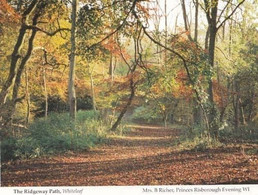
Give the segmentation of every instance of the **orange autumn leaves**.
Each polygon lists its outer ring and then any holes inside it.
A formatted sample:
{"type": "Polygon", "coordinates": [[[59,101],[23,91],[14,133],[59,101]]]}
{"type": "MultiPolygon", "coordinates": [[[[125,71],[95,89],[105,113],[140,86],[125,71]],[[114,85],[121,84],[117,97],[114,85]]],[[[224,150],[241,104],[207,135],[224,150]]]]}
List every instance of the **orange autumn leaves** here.
{"type": "Polygon", "coordinates": [[[14,9],[8,4],[6,0],[0,0],[0,24],[12,24],[14,22],[18,22],[20,17],[18,13],[16,13],[14,9]]]}

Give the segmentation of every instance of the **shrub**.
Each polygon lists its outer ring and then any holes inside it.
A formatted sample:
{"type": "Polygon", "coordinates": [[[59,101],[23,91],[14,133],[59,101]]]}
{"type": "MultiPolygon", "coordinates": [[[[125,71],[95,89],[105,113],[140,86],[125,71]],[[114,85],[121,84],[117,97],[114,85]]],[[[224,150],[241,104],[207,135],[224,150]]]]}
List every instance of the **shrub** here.
{"type": "Polygon", "coordinates": [[[207,150],[209,148],[217,147],[223,145],[218,141],[216,140],[211,137],[210,139],[208,136],[208,132],[202,127],[198,125],[195,126],[186,128],[182,128],[182,132],[180,137],[179,140],[179,144],[180,142],[179,148],[185,150],[183,149],[188,149],[193,150],[197,152],[203,152],[207,150]]]}
{"type": "Polygon", "coordinates": [[[248,123],[250,124],[243,125],[239,127],[238,131],[236,131],[232,125],[229,125],[222,129],[222,127],[219,132],[220,140],[222,140],[226,141],[232,139],[246,140],[254,142],[258,142],[258,131],[256,130],[258,125],[253,122],[248,123]]]}
{"type": "Polygon", "coordinates": [[[208,146],[208,142],[206,141],[203,141],[199,142],[195,145],[194,150],[199,152],[203,152],[207,150],[208,146]]]}
{"type": "Polygon", "coordinates": [[[17,142],[15,138],[11,137],[10,137],[2,141],[1,142],[1,160],[4,161],[13,160],[11,159],[16,159],[15,152],[17,150],[17,146],[16,144],[17,142]]]}
{"type": "Polygon", "coordinates": [[[90,148],[101,142],[106,136],[106,130],[98,119],[98,113],[93,111],[79,111],[77,116],[76,123],[70,122],[68,113],[58,114],[54,113],[48,116],[48,118],[41,118],[33,122],[29,127],[27,131],[27,134],[20,138],[19,139],[11,138],[4,140],[2,144],[2,159],[5,161],[12,159],[21,158],[32,158],[48,154],[53,154],[63,152],[70,150],[75,151],[85,150],[90,148]]]}

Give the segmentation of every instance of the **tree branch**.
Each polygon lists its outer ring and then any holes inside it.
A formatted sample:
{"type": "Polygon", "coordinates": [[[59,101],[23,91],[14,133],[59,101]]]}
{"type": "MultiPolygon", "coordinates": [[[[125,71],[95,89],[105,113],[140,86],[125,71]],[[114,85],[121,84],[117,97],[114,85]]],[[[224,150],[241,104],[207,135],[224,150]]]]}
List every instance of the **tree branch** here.
{"type": "Polygon", "coordinates": [[[65,31],[70,31],[70,29],[68,28],[60,28],[55,31],[51,32],[49,32],[40,28],[36,26],[30,25],[26,25],[26,28],[29,29],[36,30],[42,32],[47,35],[49,36],[53,36],[57,34],[58,32],[65,31]]]}
{"type": "Polygon", "coordinates": [[[227,4],[226,5],[222,10],[218,18],[218,22],[219,22],[221,17],[222,17],[222,15],[232,0],[228,0],[227,4]]]}
{"type": "MultiPolygon", "coordinates": [[[[204,0],[204,4],[205,6],[204,10],[206,14],[207,19],[209,22],[207,23],[210,23],[211,19],[210,13],[209,4],[208,0],[204,0]]],[[[202,6],[201,5],[201,7],[202,7],[202,6]]]]}
{"type": "Polygon", "coordinates": [[[235,12],[238,8],[239,6],[245,2],[245,0],[242,0],[234,9],[231,13],[231,14],[228,15],[221,23],[216,29],[217,30],[221,27],[222,27],[225,22],[229,19],[230,19],[230,18],[235,12]]]}
{"type": "Polygon", "coordinates": [[[218,47],[215,48],[217,49],[222,53],[226,60],[227,59],[229,61],[234,63],[234,61],[230,59],[229,59],[228,55],[227,57],[226,54],[222,51],[223,50],[218,47]]]}
{"type": "Polygon", "coordinates": [[[112,32],[105,37],[101,40],[96,43],[93,44],[86,49],[89,50],[102,42],[106,40],[117,32],[125,25],[126,21],[128,18],[130,14],[134,9],[138,0],[134,0],[132,6],[130,10],[127,14],[125,18],[124,18],[122,23],[112,32]]]}

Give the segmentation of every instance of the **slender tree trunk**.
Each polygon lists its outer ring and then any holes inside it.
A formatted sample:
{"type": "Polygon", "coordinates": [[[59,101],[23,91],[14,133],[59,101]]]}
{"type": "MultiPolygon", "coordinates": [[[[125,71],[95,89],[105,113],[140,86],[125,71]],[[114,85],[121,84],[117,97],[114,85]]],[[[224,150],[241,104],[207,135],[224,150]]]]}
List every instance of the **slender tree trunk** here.
{"type": "MultiPolygon", "coordinates": [[[[214,62],[215,46],[215,42],[216,32],[214,32],[214,29],[210,31],[210,35],[209,48],[209,63],[212,69],[214,68],[214,62]]],[[[211,104],[214,104],[213,95],[213,86],[211,78],[209,81],[209,85],[208,89],[209,99],[211,104]]]]}
{"type": "Polygon", "coordinates": [[[178,19],[179,15],[177,15],[175,21],[175,22],[174,34],[177,34],[177,27],[178,19]]]}
{"type": "Polygon", "coordinates": [[[189,40],[193,41],[192,40],[190,29],[189,23],[187,17],[186,9],[185,4],[185,0],[181,0],[181,3],[183,15],[184,22],[185,30],[188,34],[187,37],[188,35],[189,40]]]}
{"type": "Polygon", "coordinates": [[[225,40],[225,34],[226,29],[225,25],[226,27],[225,23],[222,28],[222,40],[225,40]]]}
{"type": "Polygon", "coordinates": [[[25,69],[25,86],[26,100],[27,106],[26,115],[25,126],[27,126],[29,122],[30,118],[30,97],[29,86],[29,82],[28,71],[26,67],[25,69]]]}
{"type": "Polygon", "coordinates": [[[96,103],[95,99],[94,84],[94,80],[93,79],[92,72],[90,73],[91,87],[92,101],[93,106],[93,110],[96,111],[96,103]]]}
{"type": "MultiPolygon", "coordinates": [[[[210,69],[213,70],[214,68],[214,63],[215,45],[217,30],[217,20],[218,0],[213,1],[213,4],[211,5],[209,0],[204,0],[204,4],[206,11],[205,9],[208,24],[208,28],[206,33],[205,44],[205,49],[208,50],[208,57],[210,69]]],[[[208,112],[209,130],[210,130],[209,134],[212,133],[216,139],[218,138],[219,120],[217,120],[217,114],[216,105],[214,104],[213,93],[213,84],[212,79],[210,76],[208,79],[208,90],[207,88],[208,96],[208,103],[209,107],[208,108],[208,112]]]]}
{"type": "Polygon", "coordinates": [[[110,62],[109,69],[109,73],[111,80],[111,86],[113,84],[114,76],[114,62],[113,57],[114,59],[112,52],[110,55],[110,62]]]}
{"type": "Polygon", "coordinates": [[[232,100],[234,111],[234,128],[236,132],[238,131],[239,127],[239,98],[238,91],[239,93],[238,86],[238,82],[237,82],[235,77],[233,83],[232,88],[234,93],[233,96],[232,100]]]}
{"type": "Polygon", "coordinates": [[[197,42],[198,40],[198,22],[199,8],[199,4],[198,0],[196,0],[195,5],[195,26],[194,37],[194,41],[197,42]]]}
{"type": "MultiPolygon", "coordinates": [[[[196,98],[194,98],[193,103],[194,106],[193,111],[193,116],[194,124],[198,125],[198,126],[202,125],[202,111],[201,107],[198,102],[196,98]]],[[[195,23],[194,36],[194,40],[197,44],[198,38],[198,13],[199,15],[198,10],[199,4],[198,0],[196,0],[195,5],[195,23]]]]}
{"type": "MultiPolygon", "coordinates": [[[[188,22],[186,10],[185,4],[185,0],[181,0],[181,3],[183,15],[184,22],[185,30],[186,31],[190,33],[189,30],[188,22]]],[[[188,37],[190,38],[191,36],[189,33],[188,37]]]]}
{"type": "MultiPolygon", "coordinates": [[[[160,19],[159,12],[156,12],[154,16],[154,20],[155,34],[156,40],[157,38],[160,42],[160,29],[159,31],[160,25],[160,19]]],[[[162,59],[160,46],[158,45],[156,45],[157,60],[157,64],[160,65],[162,63],[161,60],[162,59]]],[[[157,0],[155,1],[155,5],[156,7],[159,6],[159,1],[157,0]]]]}
{"type": "Polygon", "coordinates": [[[246,123],[244,109],[241,98],[239,98],[240,111],[241,117],[241,121],[242,125],[246,125],[246,123]]]}
{"type": "Polygon", "coordinates": [[[165,110],[163,118],[164,124],[164,128],[167,128],[168,124],[167,126],[168,114],[165,110]]]}
{"type": "Polygon", "coordinates": [[[208,25],[208,28],[206,32],[205,39],[205,46],[204,46],[206,51],[208,51],[209,43],[209,38],[210,28],[208,25]]]}
{"type": "MultiPolygon", "coordinates": [[[[167,18],[168,20],[167,7],[167,0],[165,0],[165,8],[164,6],[165,10],[164,8],[165,12],[165,47],[167,47],[168,32],[168,23],[167,18]]],[[[166,69],[167,63],[167,50],[165,50],[164,57],[164,66],[166,69]]]]}
{"type": "Polygon", "coordinates": [[[47,118],[48,114],[48,97],[47,84],[46,73],[46,69],[47,68],[43,67],[43,85],[44,89],[45,103],[45,118],[47,118]]]}
{"type": "Polygon", "coordinates": [[[72,0],[72,11],[71,18],[72,22],[71,31],[71,49],[70,58],[69,75],[68,88],[69,98],[69,102],[70,112],[69,110],[70,118],[74,120],[75,120],[76,116],[76,100],[75,83],[74,85],[75,79],[75,74],[76,56],[76,27],[77,9],[77,0],[72,0]]]}
{"type": "Polygon", "coordinates": [[[135,95],[135,88],[134,83],[132,78],[131,77],[130,84],[130,90],[131,92],[128,100],[127,103],[122,110],[118,117],[116,121],[113,125],[110,130],[113,131],[115,131],[121,122],[121,121],[124,116],[124,115],[128,109],[132,102],[135,95]]]}
{"type": "MultiPolygon", "coordinates": [[[[248,95],[249,94],[248,96],[250,100],[249,103],[247,115],[247,122],[250,122],[252,119],[252,117],[254,109],[255,102],[256,98],[255,91],[255,87],[256,86],[252,85],[248,88],[250,88],[248,95]]],[[[252,71],[253,72],[256,65],[252,65],[251,69],[252,71]]]]}
{"type": "MultiPolygon", "coordinates": [[[[218,1],[215,1],[213,6],[211,9],[211,15],[209,19],[208,18],[209,28],[209,43],[208,47],[209,59],[209,64],[211,69],[214,69],[214,64],[215,48],[217,29],[216,25],[217,23],[217,11],[218,1]]],[[[208,83],[208,93],[209,97],[208,98],[210,106],[209,111],[209,124],[210,128],[213,132],[216,138],[218,134],[218,125],[216,119],[216,110],[214,102],[213,87],[213,85],[212,78],[209,78],[208,83]]]]}
{"type": "Polygon", "coordinates": [[[255,98],[254,87],[252,87],[251,92],[251,98],[249,99],[251,99],[248,111],[249,111],[248,113],[248,117],[247,120],[249,123],[252,119],[253,112],[254,108],[254,100],[255,98]]]}
{"type": "Polygon", "coordinates": [[[220,122],[224,121],[223,120],[224,115],[226,108],[225,101],[226,103],[222,88],[219,86],[221,86],[220,77],[220,70],[218,65],[217,70],[217,79],[219,90],[218,88],[221,99],[221,103],[220,118],[220,122]]]}
{"type": "Polygon", "coordinates": [[[202,112],[201,107],[198,102],[196,98],[194,98],[193,103],[194,106],[193,111],[193,116],[194,124],[198,125],[198,126],[202,125],[202,114],[203,116],[202,112]]]}

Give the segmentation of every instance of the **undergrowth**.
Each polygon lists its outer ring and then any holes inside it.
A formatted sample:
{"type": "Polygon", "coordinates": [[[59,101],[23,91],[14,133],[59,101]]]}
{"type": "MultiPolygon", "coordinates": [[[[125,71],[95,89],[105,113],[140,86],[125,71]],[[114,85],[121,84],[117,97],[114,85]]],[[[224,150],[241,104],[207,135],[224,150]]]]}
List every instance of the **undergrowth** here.
{"type": "MultiPolygon", "coordinates": [[[[67,113],[60,114],[54,113],[50,114],[47,118],[42,118],[35,120],[21,136],[17,137],[9,137],[3,140],[1,146],[1,157],[3,161],[28,158],[33,158],[38,157],[44,155],[49,155],[54,154],[63,153],[67,151],[80,151],[89,149],[105,141],[108,133],[108,125],[103,123],[100,116],[98,112],[90,111],[80,111],[77,113],[76,122],[71,122],[69,118],[69,114],[67,113]]],[[[123,130],[123,124],[117,131],[121,134],[123,130]]]]}
{"type": "Polygon", "coordinates": [[[198,126],[189,127],[181,128],[181,134],[175,145],[177,145],[180,150],[188,149],[201,152],[206,150],[210,148],[214,148],[224,146],[228,144],[254,143],[258,143],[258,133],[254,125],[250,124],[245,126],[240,127],[238,131],[235,131],[233,127],[226,125],[223,127],[219,129],[219,134],[218,139],[216,139],[212,136],[208,137],[208,132],[203,129],[202,127],[198,126]]]}
{"type": "Polygon", "coordinates": [[[193,150],[197,152],[203,152],[210,148],[218,147],[223,146],[223,142],[222,144],[220,141],[208,136],[208,132],[203,129],[203,128],[199,126],[195,126],[193,127],[189,127],[181,128],[181,134],[176,144],[177,145],[179,150],[193,150]]]}

